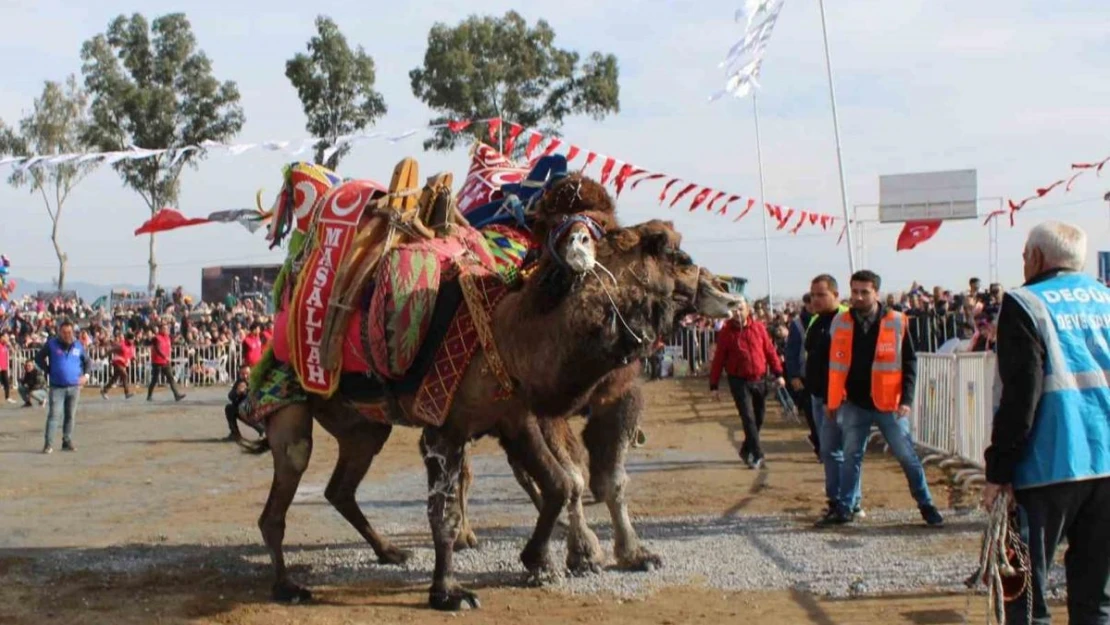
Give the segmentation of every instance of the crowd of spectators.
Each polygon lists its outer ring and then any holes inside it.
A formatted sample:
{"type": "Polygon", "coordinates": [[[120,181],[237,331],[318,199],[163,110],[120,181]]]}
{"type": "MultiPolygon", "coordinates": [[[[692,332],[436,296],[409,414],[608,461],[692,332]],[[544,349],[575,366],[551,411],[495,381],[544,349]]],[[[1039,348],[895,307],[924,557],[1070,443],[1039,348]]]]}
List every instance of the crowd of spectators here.
{"type": "Polygon", "coordinates": [[[5,336],[13,359],[20,354],[29,354],[43,345],[64,319],[72,321],[76,327],[78,339],[93,358],[108,357],[125,337],[130,344],[139,347],[150,345],[161,327],[169,329],[174,355],[187,360],[189,378],[203,382],[225,378],[211,363],[223,360],[228,368],[224,373],[234,377],[236,359],[224,357],[244,349],[244,342],[253,343],[252,335],[265,344],[272,335],[273,322],[266,302],[258,298],[242,298],[230,295],[222,302],[195,302],[179,287],[171,291],[159,289],[152,294],[117,292],[91,303],[74,293],[41,293],[12,299],[0,305],[0,336],[5,336]]]}

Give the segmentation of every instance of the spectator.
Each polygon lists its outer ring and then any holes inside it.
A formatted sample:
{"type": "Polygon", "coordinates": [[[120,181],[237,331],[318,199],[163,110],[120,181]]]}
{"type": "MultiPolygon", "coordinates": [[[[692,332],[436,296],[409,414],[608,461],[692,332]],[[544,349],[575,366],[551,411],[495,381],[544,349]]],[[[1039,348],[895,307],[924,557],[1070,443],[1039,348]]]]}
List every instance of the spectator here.
{"type": "Polygon", "coordinates": [[[129,378],[129,369],[134,356],[134,335],[128,331],[112,348],[111,375],[100,393],[103,399],[108,399],[107,392],[117,383],[122,385],[125,395],[125,399],[130,399],[133,395],[130,389],[129,378]]]}
{"type": "MultiPolygon", "coordinates": [[[[242,439],[238,425],[241,404],[246,400],[249,391],[250,367],[243,365],[239,370],[237,378],[228,394],[228,403],[224,409],[225,415],[229,429],[229,436],[224,440],[235,441],[242,439]]],[[[259,423],[249,424],[260,436],[264,436],[264,427],[259,423]]]]}
{"type": "Polygon", "coordinates": [[[805,293],[802,300],[803,306],[801,312],[790,322],[785,350],[785,360],[786,376],[790,384],[791,397],[798,409],[802,411],[810,431],[807,438],[816,455],[820,459],[818,432],[814,420],[810,397],[805,387],[805,363],[806,359],[805,340],[806,332],[813,314],[811,304],[811,293],[805,293]]]}
{"type": "Polygon", "coordinates": [[[10,340],[8,334],[4,334],[0,336],[0,384],[3,388],[4,398],[7,403],[15,403],[10,394],[11,388],[10,365],[10,340]]]}
{"type": "Polygon", "coordinates": [[[167,382],[171,388],[175,401],[180,401],[185,398],[185,394],[179,393],[171,366],[171,343],[168,326],[162,324],[158,333],[150,339],[151,355],[151,377],[148,389],[147,401],[152,401],[154,389],[160,380],[167,382]]]}
{"type": "Polygon", "coordinates": [[[261,337],[261,324],[257,322],[251,324],[250,328],[250,332],[242,341],[243,361],[244,365],[251,367],[255,366],[262,360],[263,345],[263,341],[261,337]]]}
{"type": "Polygon", "coordinates": [[[42,372],[36,367],[33,361],[29,360],[24,362],[24,370],[19,382],[18,392],[23,401],[23,407],[32,407],[32,400],[37,401],[40,407],[46,403],[47,394],[45,388],[45,383],[42,376],[42,372]]]}
{"type": "Polygon", "coordinates": [[[726,372],[731,393],[743,424],[745,439],[739,452],[740,457],[750,468],[757,469],[763,465],[764,455],[759,438],[764,417],[767,388],[765,378],[770,370],[776,376],[775,383],[778,387],[784,387],[783,368],[770,337],[763,323],[752,318],[746,302],[742,300],[740,304],[733,312],[729,322],[724,325],[717,336],[717,345],[710,371],[710,388],[714,401],[721,401],[718,386],[722,372],[726,372]]]}
{"type": "Polygon", "coordinates": [[[81,387],[85,384],[91,363],[83,345],[76,340],[73,323],[67,320],[60,325],[58,335],[47,340],[36,356],[35,361],[39,368],[48,372],[49,383],[48,404],[48,415],[45,434],[44,454],[53,453],[52,439],[59,420],[63,420],[63,451],[76,451],[72,439],[81,387]]]}

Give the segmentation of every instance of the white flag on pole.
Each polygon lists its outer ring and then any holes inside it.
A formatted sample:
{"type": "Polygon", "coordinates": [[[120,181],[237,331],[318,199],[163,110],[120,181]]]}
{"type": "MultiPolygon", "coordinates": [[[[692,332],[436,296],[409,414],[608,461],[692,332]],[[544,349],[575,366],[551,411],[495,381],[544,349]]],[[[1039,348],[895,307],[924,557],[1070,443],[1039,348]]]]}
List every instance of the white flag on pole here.
{"type": "Polygon", "coordinates": [[[725,58],[718,66],[726,69],[726,82],[724,88],[710,97],[710,102],[728,94],[741,99],[746,96],[759,86],[757,79],[759,75],[766,47],[785,0],[747,0],[743,9],[737,11],[735,20],[740,21],[746,17],[747,22],[744,37],[730,48],[725,58]]]}

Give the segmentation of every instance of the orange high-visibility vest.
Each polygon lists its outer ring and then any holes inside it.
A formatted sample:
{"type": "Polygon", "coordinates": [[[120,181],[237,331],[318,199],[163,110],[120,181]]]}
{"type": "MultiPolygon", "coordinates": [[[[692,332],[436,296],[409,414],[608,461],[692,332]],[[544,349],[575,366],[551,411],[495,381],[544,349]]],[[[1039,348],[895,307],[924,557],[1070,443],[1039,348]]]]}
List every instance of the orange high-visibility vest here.
{"type": "MultiPolygon", "coordinates": [[[[878,411],[893,412],[899,409],[902,397],[902,345],[906,329],[905,317],[902,313],[888,309],[879,321],[879,330],[871,377],[871,397],[878,411]]],[[[846,395],[846,385],[852,357],[854,321],[850,312],[844,312],[834,319],[831,329],[830,365],[827,404],[828,409],[835,410],[843,403],[846,395]]]]}

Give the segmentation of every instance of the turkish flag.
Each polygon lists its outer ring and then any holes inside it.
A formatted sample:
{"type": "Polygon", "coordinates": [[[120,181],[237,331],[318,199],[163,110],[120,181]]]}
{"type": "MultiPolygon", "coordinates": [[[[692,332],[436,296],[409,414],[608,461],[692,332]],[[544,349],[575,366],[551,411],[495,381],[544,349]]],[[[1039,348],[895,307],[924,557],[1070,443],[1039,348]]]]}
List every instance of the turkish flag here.
{"type": "Polygon", "coordinates": [[[941,226],[942,220],[917,220],[915,221],[907,221],[898,237],[896,251],[911,250],[916,246],[934,236],[941,226]]]}
{"type": "Polygon", "coordinates": [[[175,209],[167,207],[161,209],[154,214],[151,219],[141,225],[134,233],[137,236],[143,234],[150,234],[198,224],[210,223],[212,220],[205,218],[187,218],[181,213],[175,209]]]}

